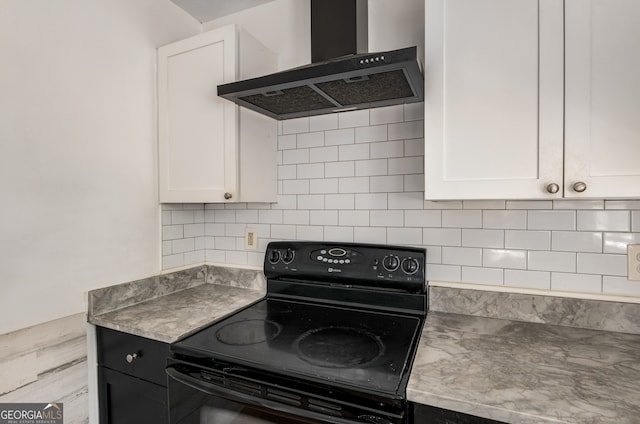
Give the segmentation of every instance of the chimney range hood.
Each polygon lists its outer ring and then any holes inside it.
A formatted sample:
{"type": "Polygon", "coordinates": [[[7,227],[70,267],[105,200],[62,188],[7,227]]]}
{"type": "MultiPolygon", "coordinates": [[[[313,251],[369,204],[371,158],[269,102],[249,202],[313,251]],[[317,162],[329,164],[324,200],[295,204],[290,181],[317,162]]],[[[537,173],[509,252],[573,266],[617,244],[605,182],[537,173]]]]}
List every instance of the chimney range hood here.
{"type": "Polygon", "coordinates": [[[422,72],[415,47],[376,53],[358,53],[366,42],[366,0],[312,0],[312,64],[256,78],[219,85],[217,94],[242,106],[279,120],[351,110],[363,109],[422,101],[424,92],[422,72]]]}

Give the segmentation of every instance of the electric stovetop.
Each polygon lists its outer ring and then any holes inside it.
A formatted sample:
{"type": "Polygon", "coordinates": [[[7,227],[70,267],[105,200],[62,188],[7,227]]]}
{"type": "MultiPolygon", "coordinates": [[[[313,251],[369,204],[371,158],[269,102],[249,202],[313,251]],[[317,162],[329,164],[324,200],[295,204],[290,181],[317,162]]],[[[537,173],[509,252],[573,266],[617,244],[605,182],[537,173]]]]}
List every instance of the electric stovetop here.
{"type": "Polygon", "coordinates": [[[401,380],[408,370],[421,324],[421,318],[416,316],[322,304],[312,302],[277,299],[267,297],[223,320],[175,344],[174,350],[195,351],[207,357],[296,377],[391,394],[397,394],[402,391],[401,380]]]}

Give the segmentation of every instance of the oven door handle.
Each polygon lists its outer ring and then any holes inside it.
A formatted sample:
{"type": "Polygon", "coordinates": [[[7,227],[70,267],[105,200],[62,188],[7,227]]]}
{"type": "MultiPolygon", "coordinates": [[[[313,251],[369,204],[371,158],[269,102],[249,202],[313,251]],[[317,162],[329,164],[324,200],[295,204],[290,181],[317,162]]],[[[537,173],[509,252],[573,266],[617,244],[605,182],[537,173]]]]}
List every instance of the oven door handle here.
{"type": "Polygon", "coordinates": [[[360,416],[357,420],[353,420],[332,416],[322,414],[298,408],[259,397],[249,395],[242,393],[217,385],[206,382],[183,373],[172,367],[167,367],[165,371],[169,377],[196,390],[206,393],[210,395],[219,396],[229,399],[278,411],[301,417],[314,419],[325,422],[329,416],[332,423],[341,424],[376,423],[380,424],[393,423],[382,417],[367,415],[360,416]]]}

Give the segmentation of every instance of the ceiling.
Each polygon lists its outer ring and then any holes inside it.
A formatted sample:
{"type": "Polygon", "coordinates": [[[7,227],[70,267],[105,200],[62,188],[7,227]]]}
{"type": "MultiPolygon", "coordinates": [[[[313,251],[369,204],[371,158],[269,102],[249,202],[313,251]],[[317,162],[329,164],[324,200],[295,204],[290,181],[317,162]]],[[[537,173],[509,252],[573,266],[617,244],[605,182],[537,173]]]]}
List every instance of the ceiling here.
{"type": "Polygon", "coordinates": [[[202,23],[212,20],[269,2],[274,0],[172,0],[173,2],[202,23]]]}

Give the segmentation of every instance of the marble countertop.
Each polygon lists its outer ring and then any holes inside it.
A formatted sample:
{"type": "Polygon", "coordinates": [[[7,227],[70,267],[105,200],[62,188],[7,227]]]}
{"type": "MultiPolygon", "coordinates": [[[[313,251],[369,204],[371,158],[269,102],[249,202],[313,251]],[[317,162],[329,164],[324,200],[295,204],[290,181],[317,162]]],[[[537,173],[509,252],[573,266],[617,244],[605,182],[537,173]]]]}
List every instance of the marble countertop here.
{"type": "Polygon", "coordinates": [[[208,325],[212,322],[221,318],[263,297],[264,291],[214,284],[204,284],[179,291],[112,311],[95,315],[89,315],[89,323],[164,342],[171,343],[208,325]]]}
{"type": "Polygon", "coordinates": [[[640,423],[640,335],[439,312],[429,312],[419,345],[407,390],[408,399],[415,402],[457,411],[510,423],[525,424],[557,423],[604,424],[640,423]]]}

